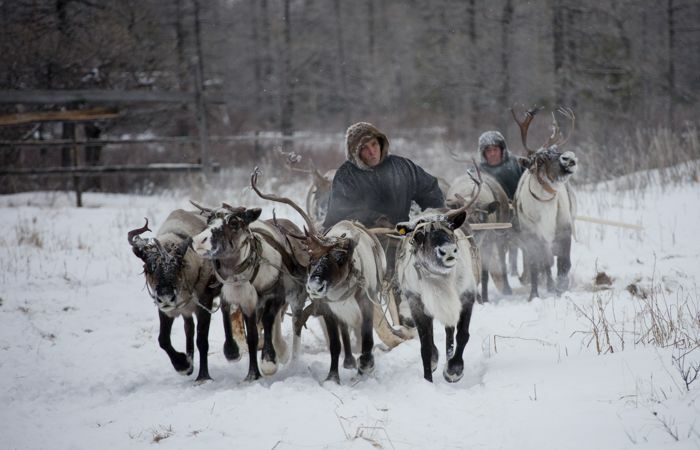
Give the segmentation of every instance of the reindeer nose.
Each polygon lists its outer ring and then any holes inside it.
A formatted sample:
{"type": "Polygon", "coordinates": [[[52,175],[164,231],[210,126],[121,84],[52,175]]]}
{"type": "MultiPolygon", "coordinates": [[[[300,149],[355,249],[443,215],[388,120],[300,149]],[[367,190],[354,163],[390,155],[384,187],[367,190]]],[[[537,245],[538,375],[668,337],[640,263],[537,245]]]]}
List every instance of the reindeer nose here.
{"type": "Polygon", "coordinates": [[[442,259],[446,261],[450,261],[454,260],[457,254],[458,248],[454,245],[447,246],[442,246],[437,248],[437,253],[440,259],[442,259]]]}
{"type": "Polygon", "coordinates": [[[322,280],[318,278],[313,278],[308,281],[306,288],[309,295],[318,297],[322,296],[326,292],[327,286],[327,280],[322,280]]]}
{"type": "Polygon", "coordinates": [[[567,167],[571,167],[576,165],[577,163],[577,159],[573,152],[566,152],[560,156],[560,161],[563,166],[567,167]]]}

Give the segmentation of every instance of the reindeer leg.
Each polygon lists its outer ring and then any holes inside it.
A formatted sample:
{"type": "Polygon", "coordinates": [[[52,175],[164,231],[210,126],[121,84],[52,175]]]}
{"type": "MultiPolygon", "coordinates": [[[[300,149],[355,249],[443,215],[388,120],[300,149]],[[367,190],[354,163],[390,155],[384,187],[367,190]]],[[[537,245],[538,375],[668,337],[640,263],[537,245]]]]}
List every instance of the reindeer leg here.
{"type": "Polygon", "coordinates": [[[183,317],[184,323],[184,329],[186,341],[186,353],[188,361],[192,364],[194,355],[194,330],[195,332],[194,319],[191,317],[183,317]]]}
{"type": "Polygon", "coordinates": [[[353,369],[357,368],[357,364],[352,352],[351,340],[347,324],[343,323],[339,323],[339,327],[341,335],[343,348],[344,352],[344,356],[343,367],[347,369],[353,369]]]}
{"type": "Polygon", "coordinates": [[[273,343],[273,330],[275,323],[279,316],[279,312],[284,302],[284,294],[282,285],[280,283],[274,294],[264,302],[264,306],[262,316],[262,322],[264,333],[263,337],[264,341],[261,356],[261,363],[260,365],[262,373],[267,376],[273,375],[277,370],[277,357],[276,350],[273,343]]]}
{"type": "MultiPolygon", "coordinates": [[[[208,354],[209,346],[208,337],[211,319],[211,314],[202,308],[198,307],[196,312],[197,320],[197,334],[196,339],[197,349],[199,353],[199,372],[196,381],[200,382],[206,380],[211,380],[208,370],[208,354]]],[[[210,309],[212,302],[212,297],[203,303],[210,309]]]]}
{"type": "Polygon", "coordinates": [[[558,237],[556,246],[557,250],[557,281],[556,288],[558,293],[561,294],[569,288],[569,277],[568,275],[571,268],[571,261],[570,257],[571,247],[571,229],[564,229],[558,237]]]}
{"type": "Polygon", "coordinates": [[[469,339],[469,328],[474,299],[474,293],[466,293],[462,299],[462,309],[457,326],[457,345],[453,356],[448,361],[443,372],[444,378],[449,382],[458,382],[463,376],[464,363],[463,358],[463,352],[469,339]]]}
{"type": "Polygon", "coordinates": [[[433,319],[425,314],[420,299],[416,297],[408,299],[411,309],[411,313],[417,329],[421,346],[421,357],[423,365],[424,379],[432,383],[432,355],[434,346],[432,333],[433,323],[433,319]]]}
{"type": "Polygon", "coordinates": [[[257,359],[258,333],[256,313],[254,309],[250,314],[244,314],[244,319],[246,330],[246,338],[249,354],[249,371],[244,381],[253,381],[259,379],[261,376],[260,372],[258,368],[257,359]]]}
{"type": "Polygon", "coordinates": [[[359,358],[358,371],[358,375],[367,375],[374,371],[374,358],[372,354],[372,350],[374,345],[373,338],[373,314],[374,303],[367,297],[363,294],[361,298],[360,307],[362,319],[361,326],[361,354],[359,358]]]}
{"type": "Polygon", "coordinates": [[[230,306],[227,302],[221,301],[221,308],[223,319],[224,333],[225,341],[223,347],[223,351],[225,356],[228,361],[238,361],[241,357],[240,351],[236,342],[233,337],[230,309],[230,306]]]}
{"type": "Polygon", "coordinates": [[[159,311],[159,317],[160,327],[158,341],[160,346],[168,355],[172,364],[176,371],[183,375],[188,375],[192,374],[193,370],[192,360],[188,358],[186,354],[176,351],[171,344],[171,337],[170,339],[174,319],[167,316],[163,312],[159,311]]]}
{"type": "MultiPolygon", "coordinates": [[[[497,255],[499,270],[501,276],[503,281],[503,287],[502,294],[507,295],[512,295],[512,289],[509,283],[508,278],[508,269],[506,263],[506,250],[505,245],[501,245],[500,241],[497,245],[497,255]]],[[[517,260],[516,263],[517,266],[517,260]]]]}
{"type": "Polygon", "coordinates": [[[489,302],[488,293],[488,289],[489,273],[488,269],[484,266],[481,272],[481,300],[479,303],[489,302]]]}
{"type": "Polygon", "coordinates": [[[329,346],[331,357],[331,366],[326,381],[333,381],[340,385],[339,371],[338,373],[338,366],[340,350],[340,340],[338,334],[339,329],[337,320],[333,314],[329,311],[324,311],[323,316],[328,334],[329,346]]]}
{"type": "Polygon", "coordinates": [[[445,327],[446,341],[446,357],[448,360],[453,357],[454,351],[454,335],[455,327],[445,327]]]}

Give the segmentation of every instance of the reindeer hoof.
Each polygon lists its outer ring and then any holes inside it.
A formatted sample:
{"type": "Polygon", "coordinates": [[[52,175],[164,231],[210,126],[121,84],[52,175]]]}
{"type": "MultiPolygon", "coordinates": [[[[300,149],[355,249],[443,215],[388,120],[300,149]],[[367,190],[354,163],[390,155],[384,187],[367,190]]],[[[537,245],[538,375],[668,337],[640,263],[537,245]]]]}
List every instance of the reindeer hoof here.
{"type": "Polygon", "coordinates": [[[559,277],[558,275],[556,283],[556,292],[557,294],[561,294],[565,292],[569,289],[569,280],[568,276],[563,276],[559,277]]]}
{"type": "Polygon", "coordinates": [[[331,381],[339,385],[340,385],[340,380],[338,372],[329,372],[329,373],[325,380],[323,381],[326,382],[331,381]]]}
{"type": "Polygon", "coordinates": [[[241,354],[238,347],[235,342],[228,343],[224,343],[223,350],[225,357],[228,361],[237,361],[241,359],[241,354]]]}
{"type": "Polygon", "coordinates": [[[356,359],[352,356],[351,356],[344,358],[343,365],[344,369],[356,369],[357,367],[356,359]]]}
{"type": "Polygon", "coordinates": [[[195,385],[196,383],[197,385],[206,383],[208,381],[212,381],[212,379],[208,374],[202,375],[200,374],[195,381],[195,385]]]}
{"type": "Polygon", "coordinates": [[[449,361],[444,370],[443,375],[446,381],[453,383],[459,381],[463,376],[463,371],[464,367],[463,362],[457,362],[449,361]]]}
{"type": "Polygon", "coordinates": [[[254,372],[249,372],[245,378],[244,381],[248,382],[252,382],[257,380],[261,378],[261,374],[259,372],[255,372],[253,371],[254,372]]]}
{"type": "Polygon", "coordinates": [[[173,366],[177,372],[184,376],[188,376],[192,374],[194,368],[191,355],[186,355],[182,353],[177,353],[175,357],[173,357],[172,362],[173,366]]]}
{"type": "Polygon", "coordinates": [[[263,375],[268,376],[274,375],[277,371],[278,367],[277,363],[275,361],[265,360],[263,359],[260,364],[260,369],[263,375]]]}
{"type": "Polygon", "coordinates": [[[361,375],[367,375],[373,372],[374,368],[374,359],[372,355],[361,355],[359,359],[358,374],[361,375]]]}

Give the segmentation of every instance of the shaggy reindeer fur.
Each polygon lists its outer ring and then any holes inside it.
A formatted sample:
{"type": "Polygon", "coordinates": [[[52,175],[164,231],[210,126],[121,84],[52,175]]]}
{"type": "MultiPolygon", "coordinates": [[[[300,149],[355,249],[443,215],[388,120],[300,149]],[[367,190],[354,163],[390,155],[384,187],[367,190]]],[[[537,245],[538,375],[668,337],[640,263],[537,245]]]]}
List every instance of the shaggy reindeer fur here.
{"type": "MultiPolygon", "coordinates": [[[[214,277],[211,264],[201,259],[190,247],[191,237],[205,228],[205,222],[194,213],[176,209],[167,218],[159,230],[155,239],[142,239],[138,235],[148,230],[147,226],[129,232],[129,242],[135,255],[143,261],[147,286],[159,311],[160,329],[158,341],[161,347],[168,355],[174,368],[180,373],[188,375],[193,372],[194,336],[194,328],[193,313],[197,318],[197,347],[200,357],[200,365],[197,380],[211,379],[208,372],[208,336],[213,298],[219,295],[220,286],[214,277]],[[172,346],[170,338],[173,320],[181,315],[184,321],[186,340],[186,354],[176,351],[172,346]]],[[[240,359],[239,349],[232,337],[230,317],[226,308],[223,319],[225,332],[224,352],[228,360],[240,359]]]]}
{"type": "Polygon", "coordinates": [[[413,221],[397,224],[396,230],[404,237],[398,252],[396,274],[402,297],[409,302],[421,343],[421,354],[425,379],[432,382],[432,372],[437,368],[438,354],[433,337],[433,318],[445,325],[447,339],[447,363],[442,374],[448,382],[457,382],[463,375],[463,351],[469,339],[469,327],[473,305],[476,295],[476,280],[475,267],[479,262],[474,260],[467,237],[458,229],[466,220],[466,211],[453,215],[425,215],[413,221]],[[455,349],[453,338],[455,327],[457,328],[457,345],[455,349]]]}
{"type": "Polygon", "coordinates": [[[379,242],[375,236],[369,233],[360,223],[343,220],[331,227],[325,235],[325,240],[335,243],[335,247],[319,259],[310,263],[306,287],[307,292],[312,301],[322,303],[325,310],[323,317],[328,331],[331,356],[331,366],[327,379],[339,383],[338,363],[340,348],[338,333],[339,324],[361,331],[361,353],[358,366],[358,374],[363,375],[369,373],[374,369],[373,346],[373,324],[375,304],[379,299],[379,294],[386,267],[385,255],[379,242]]]}
{"type": "MultiPolygon", "coordinates": [[[[240,305],[245,319],[249,357],[249,371],[245,379],[249,381],[261,378],[261,373],[272,376],[277,370],[279,362],[286,362],[290,356],[281,332],[281,323],[287,302],[291,305],[295,316],[300,316],[303,307],[304,297],[300,281],[296,277],[302,270],[292,256],[292,250],[282,234],[270,221],[259,221],[260,209],[235,208],[225,205],[215,210],[200,207],[208,219],[208,227],[193,238],[193,246],[199,255],[213,261],[218,277],[223,284],[222,293],[223,303],[240,305]],[[258,316],[262,323],[264,340],[259,369],[257,361],[258,331],[258,316]]],[[[294,349],[298,351],[298,337],[295,332],[294,349]]],[[[296,233],[301,232],[294,226],[296,233]]],[[[286,225],[293,228],[291,223],[286,225]]]]}

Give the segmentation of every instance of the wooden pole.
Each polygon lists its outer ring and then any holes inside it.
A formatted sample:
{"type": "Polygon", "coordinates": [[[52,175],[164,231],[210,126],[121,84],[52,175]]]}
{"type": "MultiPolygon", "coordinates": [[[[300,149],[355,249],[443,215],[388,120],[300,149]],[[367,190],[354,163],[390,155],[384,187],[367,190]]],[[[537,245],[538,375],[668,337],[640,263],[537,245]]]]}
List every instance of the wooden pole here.
{"type": "MultiPolygon", "coordinates": [[[[79,147],[80,146],[76,145],[79,127],[82,128],[82,125],[76,124],[73,130],[73,138],[74,144],[72,148],[72,167],[74,168],[79,165],[79,147]]],[[[81,180],[79,176],[75,175],[73,179],[74,188],[76,193],[76,207],[83,207],[82,201],[81,180]]]]}

